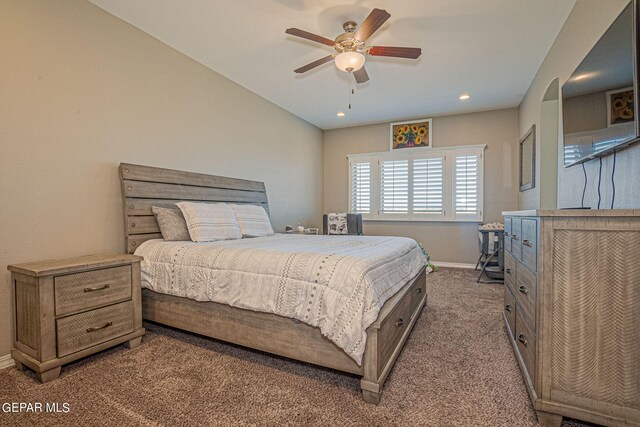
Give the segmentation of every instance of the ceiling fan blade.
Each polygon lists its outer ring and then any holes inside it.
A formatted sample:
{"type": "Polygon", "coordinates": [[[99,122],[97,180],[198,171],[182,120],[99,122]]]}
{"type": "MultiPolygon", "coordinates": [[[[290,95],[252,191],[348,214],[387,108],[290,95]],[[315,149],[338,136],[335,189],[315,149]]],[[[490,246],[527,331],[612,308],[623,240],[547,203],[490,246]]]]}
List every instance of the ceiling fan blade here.
{"type": "Polygon", "coordinates": [[[360,26],[356,32],[354,38],[363,42],[367,40],[387,19],[391,16],[386,10],[375,8],[360,26]]]}
{"type": "Polygon", "coordinates": [[[417,59],[421,54],[421,48],[402,47],[384,46],[373,46],[368,49],[368,54],[374,56],[384,56],[391,57],[406,58],[417,59]]]}
{"type": "Polygon", "coordinates": [[[310,63],[306,65],[295,70],[293,71],[296,73],[303,73],[323,64],[331,61],[334,59],[333,55],[329,55],[325,57],[310,63]]]}
{"type": "Polygon", "coordinates": [[[366,71],[364,66],[361,67],[361,68],[353,72],[353,74],[357,83],[359,84],[367,82],[369,79],[369,77],[366,71]]]}
{"type": "Polygon", "coordinates": [[[290,28],[285,31],[285,33],[313,41],[330,46],[335,46],[335,41],[306,31],[295,28],[290,28]]]}

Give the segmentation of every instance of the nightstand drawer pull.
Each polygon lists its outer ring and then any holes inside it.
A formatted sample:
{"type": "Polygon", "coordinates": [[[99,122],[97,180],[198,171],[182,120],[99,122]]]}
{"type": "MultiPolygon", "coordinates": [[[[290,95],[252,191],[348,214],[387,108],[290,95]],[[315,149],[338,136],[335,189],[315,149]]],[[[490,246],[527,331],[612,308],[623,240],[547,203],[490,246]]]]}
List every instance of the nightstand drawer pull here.
{"type": "Polygon", "coordinates": [[[417,294],[421,294],[423,290],[422,288],[417,288],[417,291],[416,289],[417,294]]]}
{"type": "Polygon", "coordinates": [[[86,332],[89,333],[101,330],[106,328],[110,326],[112,326],[113,323],[110,321],[101,326],[95,327],[90,327],[86,329],[86,332]]]}
{"type": "Polygon", "coordinates": [[[524,286],[520,286],[518,290],[523,294],[527,295],[528,293],[528,289],[524,286]]]}
{"type": "Polygon", "coordinates": [[[404,320],[401,316],[401,318],[399,318],[395,325],[398,327],[402,326],[404,324],[404,320]]]}
{"type": "Polygon", "coordinates": [[[526,239],[522,241],[522,244],[528,247],[532,247],[533,246],[531,241],[526,239]]]}
{"type": "Polygon", "coordinates": [[[110,287],[110,284],[106,284],[102,286],[94,287],[84,288],[84,292],[86,293],[91,292],[98,291],[102,290],[107,289],[110,287]]]}
{"type": "Polygon", "coordinates": [[[506,304],[508,305],[504,305],[506,306],[504,307],[507,312],[512,312],[512,309],[510,304],[506,304]]]}
{"type": "Polygon", "coordinates": [[[524,335],[525,334],[519,334],[517,337],[518,341],[520,341],[523,345],[527,346],[528,342],[525,338],[524,335]]]}
{"type": "Polygon", "coordinates": [[[506,273],[511,275],[511,269],[510,268],[506,268],[506,273]]]}

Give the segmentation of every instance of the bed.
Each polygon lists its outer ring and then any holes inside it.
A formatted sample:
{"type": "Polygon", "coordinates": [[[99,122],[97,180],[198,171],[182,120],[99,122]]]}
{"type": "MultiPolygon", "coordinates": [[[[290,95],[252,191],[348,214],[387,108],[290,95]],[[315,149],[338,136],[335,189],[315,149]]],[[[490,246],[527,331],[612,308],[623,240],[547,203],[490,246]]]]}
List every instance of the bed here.
{"type": "MultiPolygon", "coordinates": [[[[361,387],[364,399],[370,403],[379,403],[384,383],[426,303],[425,281],[426,277],[424,266],[403,267],[403,262],[394,263],[398,272],[391,285],[381,287],[376,279],[375,301],[366,301],[355,311],[367,318],[368,308],[374,305],[376,316],[362,325],[369,325],[361,331],[356,327],[343,342],[336,338],[335,329],[316,319],[315,323],[304,317],[305,312],[255,308],[233,299],[207,300],[204,295],[173,292],[166,286],[153,286],[150,276],[152,261],[160,265],[172,252],[207,251],[234,250],[239,253],[254,252],[262,247],[276,257],[281,251],[320,255],[324,252],[365,263],[370,255],[381,267],[380,272],[389,271],[374,248],[392,244],[376,240],[386,238],[348,237],[359,240],[350,242],[343,236],[278,236],[217,243],[202,250],[203,245],[186,242],[163,242],[158,225],[151,211],[152,206],[169,207],[180,201],[247,203],[261,205],[268,211],[268,202],[264,183],[252,181],[123,163],[120,167],[127,251],[144,253],[148,259],[148,271],[142,275],[148,286],[142,292],[143,315],[144,319],[224,341],[361,376],[361,387]],[[359,333],[363,335],[362,344],[357,345],[359,333]],[[377,297],[382,301],[376,306],[377,297]]],[[[393,241],[399,254],[408,247],[406,239],[393,241]]],[[[300,285],[314,282],[306,277],[299,277],[300,285]]],[[[209,277],[209,281],[215,288],[217,279],[209,277]]],[[[194,254],[183,262],[201,257],[194,254]]],[[[192,269],[192,264],[182,268],[192,269]]]]}

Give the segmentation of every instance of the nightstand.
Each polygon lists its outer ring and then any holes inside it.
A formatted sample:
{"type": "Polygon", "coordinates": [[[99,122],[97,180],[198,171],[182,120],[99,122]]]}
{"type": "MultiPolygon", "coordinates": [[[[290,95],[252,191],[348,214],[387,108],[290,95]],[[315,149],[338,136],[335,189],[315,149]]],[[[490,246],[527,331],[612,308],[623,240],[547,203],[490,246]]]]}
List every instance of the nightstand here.
{"type": "Polygon", "coordinates": [[[14,291],[15,334],[11,354],[18,368],[22,370],[25,366],[34,370],[42,382],[51,381],[59,376],[62,365],[122,343],[132,348],[140,344],[145,331],[142,327],[140,276],[140,262],[143,257],[121,254],[109,254],[9,265],[14,291]]]}

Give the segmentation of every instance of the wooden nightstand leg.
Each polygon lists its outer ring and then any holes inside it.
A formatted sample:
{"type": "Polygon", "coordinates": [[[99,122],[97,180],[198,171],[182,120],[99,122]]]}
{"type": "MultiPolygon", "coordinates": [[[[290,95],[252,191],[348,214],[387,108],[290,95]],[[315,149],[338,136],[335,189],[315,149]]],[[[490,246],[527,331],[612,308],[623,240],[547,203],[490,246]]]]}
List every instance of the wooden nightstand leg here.
{"type": "Polygon", "coordinates": [[[142,337],[138,337],[133,339],[132,339],[127,342],[124,344],[126,348],[132,349],[140,345],[142,340],[142,337]]]}
{"type": "Polygon", "coordinates": [[[44,383],[57,379],[59,377],[61,370],[61,366],[56,367],[50,370],[38,373],[38,376],[41,382],[44,383]]]}
{"type": "Polygon", "coordinates": [[[563,419],[562,415],[555,414],[541,411],[536,411],[537,415],[538,421],[542,426],[547,427],[560,427],[563,419]]]}

